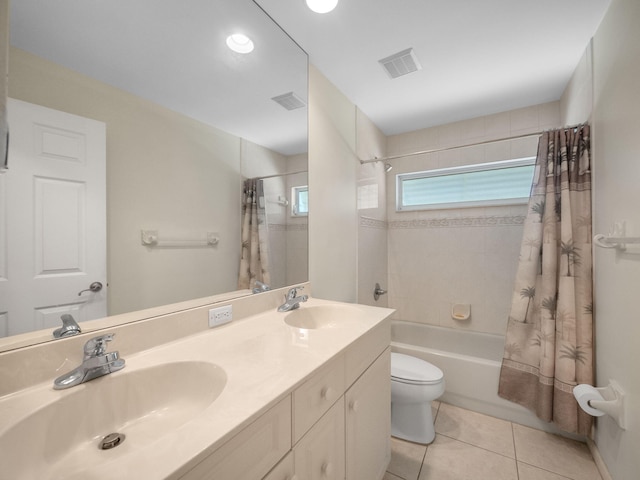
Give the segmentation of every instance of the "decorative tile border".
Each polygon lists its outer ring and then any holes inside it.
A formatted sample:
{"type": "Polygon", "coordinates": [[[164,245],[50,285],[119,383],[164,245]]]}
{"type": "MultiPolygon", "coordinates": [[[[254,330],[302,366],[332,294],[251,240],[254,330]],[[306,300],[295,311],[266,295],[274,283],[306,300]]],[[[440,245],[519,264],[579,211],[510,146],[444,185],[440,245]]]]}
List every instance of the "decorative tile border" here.
{"type": "Polygon", "coordinates": [[[308,231],[308,223],[285,224],[273,223],[269,223],[267,228],[271,231],[308,231]]]}
{"type": "Polygon", "coordinates": [[[435,218],[392,221],[388,224],[388,229],[410,229],[433,228],[479,227],[496,226],[511,226],[524,225],[526,215],[510,215],[508,216],[490,216],[468,217],[435,218]]]}
{"type": "Polygon", "coordinates": [[[286,225],[288,231],[307,231],[308,229],[308,224],[306,223],[296,223],[294,224],[287,224],[287,227],[286,225]]]}
{"type": "Polygon", "coordinates": [[[360,216],[360,226],[366,228],[387,229],[388,227],[388,222],[381,220],[375,219],[370,217],[360,216]]]}

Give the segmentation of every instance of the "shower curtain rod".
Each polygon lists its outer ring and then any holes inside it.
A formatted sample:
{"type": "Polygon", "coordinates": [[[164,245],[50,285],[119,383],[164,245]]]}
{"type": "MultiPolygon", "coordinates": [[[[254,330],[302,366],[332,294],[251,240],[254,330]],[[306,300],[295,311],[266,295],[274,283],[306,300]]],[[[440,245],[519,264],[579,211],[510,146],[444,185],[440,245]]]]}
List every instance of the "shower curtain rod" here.
{"type": "MultiPolygon", "coordinates": [[[[468,144],[437,148],[390,156],[365,160],[359,159],[361,164],[387,161],[401,158],[414,156],[451,150],[500,142],[505,141],[538,136],[547,131],[557,130],[555,129],[550,129],[537,132],[502,138],[472,143],[468,144]]],[[[559,128],[568,129],[575,129],[585,125],[585,123],[559,128]]]]}
{"type": "Polygon", "coordinates": [[[297,171],[289,172],[279,174],[275,174],[264,176],[246,178],[246,180],[253,180],[253,179],[257,180],[274,178],[289,175],[293,175],[303,173],[308,173],[308,170],[301,170],[297,171]]]}

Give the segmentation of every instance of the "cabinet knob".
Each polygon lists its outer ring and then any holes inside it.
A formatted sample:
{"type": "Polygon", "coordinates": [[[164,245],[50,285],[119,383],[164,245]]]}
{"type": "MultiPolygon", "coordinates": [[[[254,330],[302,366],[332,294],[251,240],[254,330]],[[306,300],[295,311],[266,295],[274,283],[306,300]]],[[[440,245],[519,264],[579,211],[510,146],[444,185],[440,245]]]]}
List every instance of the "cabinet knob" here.
{"type": "Polygon", "coordinates": [[[324,462],[321,468],[322,475],[327,477],[332,475],[333,469],[332,463],[328,462],[324,462]]]}
{"type": "Polygon", "coordinates": [[[356,400],[351,400],[349,404],[350,411],[357,412],[359,407],[359,402],[356,400]]]}
{"type": "Polygon", "coordinates": [[[333,395],[333,390],[332,388],[327,386],[328,387],[323,387],[320,393],[322,399],[327,400],[329,400],[333,395]]]}

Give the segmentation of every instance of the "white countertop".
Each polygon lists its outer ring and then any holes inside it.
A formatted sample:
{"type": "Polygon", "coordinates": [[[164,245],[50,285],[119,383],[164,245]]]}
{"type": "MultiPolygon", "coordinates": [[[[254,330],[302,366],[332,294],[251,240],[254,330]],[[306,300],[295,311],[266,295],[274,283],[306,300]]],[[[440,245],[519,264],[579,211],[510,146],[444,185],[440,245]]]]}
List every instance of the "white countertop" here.
{"type": "MultiPolygon", "coordinates": [[[[333,302],[310,298],[300,309],[324,305],[343,305],[354,313],[347,321],[338,321],[327,327],[307,330],[289,326],[284,321],[285,314],[272,310],[141,352],[126,357],[126,367],[121,371],[66,390],[55,391],[50,381],[0,398],[0,434],[10,425],[63,395],[72,394],[74,389],[99,387],[98,383],[112,376],[121,375],[166,363],[194,361],[216,364],[226,375],[226,384],[220,395],[207,407],[193,418],[170,432],[162,432],[157,440],[143,447],[133,445],[125,450],[126,442],[120,447],[106,452],[113,459],[101,463],[93,470],[72,473],[74,462],[66,463],[63,477],[55,465],[50,471],[50,476],[38,478],[62,478],[87,480],[112,478],[177,479],[287,395],[309,375],[386,319],[393,311],[389,309],[333,302]]],[[[0,465],[12,459],[3,459],[0,450],[0,465]]],[[[48,459],[34,458],[35,463],[48,459]]]]}

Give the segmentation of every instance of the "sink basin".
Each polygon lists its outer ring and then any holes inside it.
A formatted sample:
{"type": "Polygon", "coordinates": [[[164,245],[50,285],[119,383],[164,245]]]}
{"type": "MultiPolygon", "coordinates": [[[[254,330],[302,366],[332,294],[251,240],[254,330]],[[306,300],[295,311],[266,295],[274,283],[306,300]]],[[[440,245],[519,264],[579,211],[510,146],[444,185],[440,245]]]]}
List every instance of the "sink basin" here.
{"type": "MultiPolygon", "coordinates": [[[[2,469],[0,477],[15,480],[25,479],[92,478],[91,470],[107,468],[106,464],[150,446],[185,423],[195,418],[220,395],[226,384],[227,378],[223,369],[211,363],[191,361],[159,364],[146,368],[123,370],[54,394],[53,399],[0,433],[0,462],[2,469]],[[115,432],[125,434],[124,442],[109,450],[97,448],[104,436],[115,432]]],[[[43,395],[42,389],[23,395],[43,395]]],[[[24,402],[29,403],[31,399],[25,398],[24,402]]]]}
{"type": "Polygon", "coordinates": [[[301,307],[286,314],[284,319],[285,323],[295,328],[308,329],[337,328],[344,325],[351,320],[357,319],[362,317],[362,312],[357,308],[345,305],[324,305],[306,306],[302,305],[301,307]]]}

